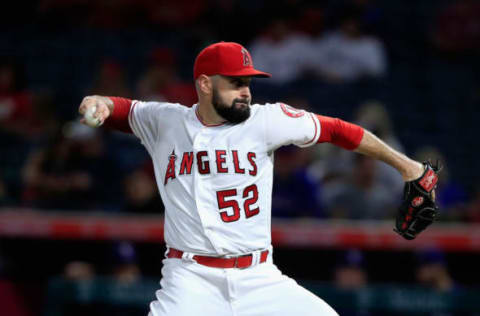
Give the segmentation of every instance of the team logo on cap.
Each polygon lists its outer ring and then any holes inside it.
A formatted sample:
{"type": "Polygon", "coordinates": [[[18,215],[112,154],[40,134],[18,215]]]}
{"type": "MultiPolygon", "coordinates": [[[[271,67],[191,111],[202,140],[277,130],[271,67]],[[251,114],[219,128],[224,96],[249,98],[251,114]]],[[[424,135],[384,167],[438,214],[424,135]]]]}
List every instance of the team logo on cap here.
{"type": "Polygon", "coordinates": [[[283,103],[280,103],[280,105],[284,113],[288,116],[294,118],[302,117],[305,113],[305,111],[304,110],[300,110],[290,106],[283,103]]]}
{"type": "Polygon", "coordinates": [[[243,56],[243,66],[252,66],[251,59],[250,55],[246,49],[242,47],[241,52],[243,56]]]}

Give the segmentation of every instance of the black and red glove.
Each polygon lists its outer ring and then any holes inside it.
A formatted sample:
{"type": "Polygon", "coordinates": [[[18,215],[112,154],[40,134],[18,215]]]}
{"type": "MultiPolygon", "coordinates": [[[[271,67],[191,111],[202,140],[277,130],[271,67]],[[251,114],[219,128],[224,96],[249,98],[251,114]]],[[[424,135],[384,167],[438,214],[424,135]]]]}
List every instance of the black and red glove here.
{"type": "Polygon", "coordinates": [[[421,177],[415,180],[406,182],[404,188],[404,194],[403,201],[398,211],[394,231],[406,239],[409,240],[415,239],[418,234],[434,222],[438,214],[439,209],[435,201],[435,195],[434,191],[438,181],[438,174],[441,169],[438,163],[434,166],[429,162],[424,162],[425,170],[421,177]]]}

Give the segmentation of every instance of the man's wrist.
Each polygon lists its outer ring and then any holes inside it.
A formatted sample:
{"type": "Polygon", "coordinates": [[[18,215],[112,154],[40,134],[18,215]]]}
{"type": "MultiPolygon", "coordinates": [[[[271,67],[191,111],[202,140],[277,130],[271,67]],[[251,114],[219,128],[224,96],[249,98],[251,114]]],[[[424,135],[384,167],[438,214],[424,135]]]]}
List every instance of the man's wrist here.
{"type": "Polygon", "coordinates": [[[412,181],[417,179],[421,177],[425,170],[425,165],[419,162],[412,160],[411,159],[411,163],[409,163],[407,168],[404,169],[401,173],[404,181],[412,181]]]}
{"type": "Polygon", "coordinates": [[[105,121],[105,127],[114,129],[129,133],[132,133],[128,120],[129,115],[132,105],[132,100],[126,98],[107,96],[109,97],[103,97],[109,100],[105,101],[110,110],[110,114],[109,119],[105,121]]]}
{"type": "Polygon", "coordinates": [[[110,111],[110,113],[113,113],[114,106],[114,102],[110,97],[104,96],[98,96],[102,102],[103,101],[105,103],[110,111]]]}

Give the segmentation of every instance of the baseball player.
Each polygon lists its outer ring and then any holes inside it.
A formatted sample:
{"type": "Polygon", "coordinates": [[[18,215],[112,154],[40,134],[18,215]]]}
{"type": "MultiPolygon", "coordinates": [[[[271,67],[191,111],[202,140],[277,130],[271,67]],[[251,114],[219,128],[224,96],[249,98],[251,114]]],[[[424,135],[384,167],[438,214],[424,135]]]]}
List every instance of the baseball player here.
{"type": "MultiPolygon", "coordinates": [[[[436,174],[429,165],[416,162],[389,147],[367,130],[348,122],[307,112],[282,103],[251,104],[250,81],[255,77],[270,77],[270,74],[255,69],[249,52],[238,43],[220,42],[207,47],[198,54],[194,66],[194,78],[199,101],[192,108],[172,103],[134,101],[119,97],[89,96],[84,98],[78,111],[85,116],[81,122],[95,126],[101,125],[135,134],[148,151],[153,161],[158,188],[165,206],[165,238],[167,249],[163,263],[161,289],[156,292],[156,300],[150,304],[150,316],[181,315],[253,316],[258,315],[338,315],[328,304],[281,273],[272,261],[271,230],[271,203],[274,151],[282,146],[293,144],[302,147],[328,142],[384,161],[397,169],[411,185],[423,180],[425,190],[432,191],[436,181],[436,174]]],[[[405,239],[428,226],[414,216],[413,220],[402,213],[402,222],[395,227],[405,239]]],[[[412,214],[407,206],[403,212],[412,214]]]]}

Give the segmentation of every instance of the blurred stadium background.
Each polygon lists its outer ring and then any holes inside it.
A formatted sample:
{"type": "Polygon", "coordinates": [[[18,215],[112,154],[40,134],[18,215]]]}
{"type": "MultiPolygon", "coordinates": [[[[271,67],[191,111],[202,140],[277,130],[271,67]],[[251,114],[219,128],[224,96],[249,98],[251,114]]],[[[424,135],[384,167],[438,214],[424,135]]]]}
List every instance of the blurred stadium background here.
{"type": "Polygon", "coordinates": [[[289,147],[277,151],[273,209],[273,238],[276,265],[331,304],[343,315],[480,315],[480,195],[478,163],[478,107],[480,103],[480,1],[468,0],[388,0],[272,1],[250,0],[137,0],[43,0],[11,2],[2,9],[0,46],[0,316],[146,315],[160,278],[164,249],[162,221],[163,207],[154,182],[151,162],[145,150],[133,136],[110,131],[88,129],[78,124],[77,107],[85,94],[117,95],[134,99],[175,101],[190,106],[197,101],[192,82],[193,60],[202,47],[216,41],[237,41],[249,48],[257,68],[273,73],[274,78],[252,83],[254,102],[280,101],[324,115],[337,116],[368,128],[395,147],[418,159],[439,158],[446,165],[437,191],[442,210],[440,220],[414,242],[405,242],[392,232],[395,210],[401,195],[402,179],[386,165],[324,145],[300,151],[289,147]]]}

